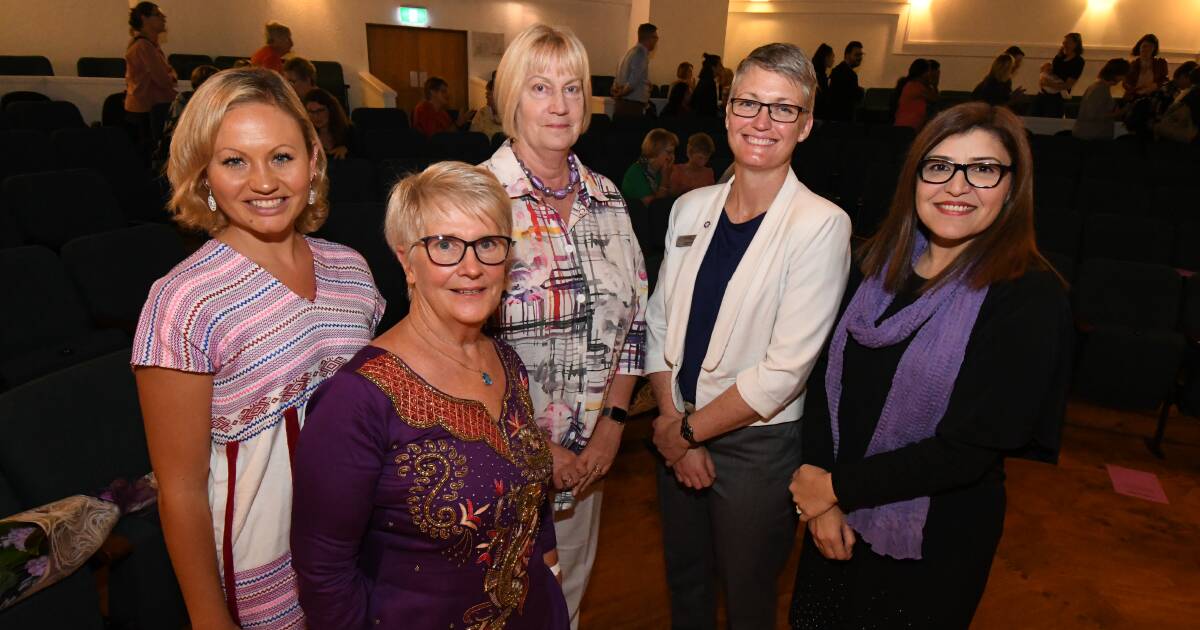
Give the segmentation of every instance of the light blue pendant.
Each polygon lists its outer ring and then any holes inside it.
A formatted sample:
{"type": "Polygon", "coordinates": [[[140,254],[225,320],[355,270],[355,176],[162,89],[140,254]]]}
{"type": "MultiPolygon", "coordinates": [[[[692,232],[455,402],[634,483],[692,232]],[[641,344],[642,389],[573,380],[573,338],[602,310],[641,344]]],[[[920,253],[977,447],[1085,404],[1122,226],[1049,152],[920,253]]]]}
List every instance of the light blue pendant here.
{"type": "Polygon", "coordinates": [[[485,385],[489,386],[493,385],[494,382],[491,376],[485,371],[481,371],[482,379],[485,385]]]}

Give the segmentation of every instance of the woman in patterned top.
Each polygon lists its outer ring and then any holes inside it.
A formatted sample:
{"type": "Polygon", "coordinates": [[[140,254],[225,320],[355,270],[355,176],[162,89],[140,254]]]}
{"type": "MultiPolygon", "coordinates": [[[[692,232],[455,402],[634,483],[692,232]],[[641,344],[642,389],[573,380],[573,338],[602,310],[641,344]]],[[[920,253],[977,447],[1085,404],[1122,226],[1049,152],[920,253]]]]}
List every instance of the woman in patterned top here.
{"type": "Polygon", "coordinates": [[[313,390],[368,342],[385,307],[363,258],[348,248],[304,235],[320,227],[327,215],[325,154],[296,94],[280,75],[268,70],[248,68],[221,72],[203,84],[182,116],[172,142],[168,172],[176,221],[187,228],[204,230],[215,237],[152,286],[140,320],[132,354],[151,459],[159,486],[159,505],[167,544],[194,628],[303,628],[289,549],[291,493],[290,455],[304,419],[304,407],[313,390]]]}
{"type": "Polygon", "coordinates": [[[390,196],[385,223],[386,239],[403,265],[412,297],[409,315],[365,347],[315,394],[297,453],[292,538],[302,603],[313,630],[350,628],[566,630],[568,613],[554,574],[557,565],[550,499],[551,456],[542,431],[536,426],[524,367],[512,347],[483,335],[481,328],[495,310],[505,286],[512,223],[507,196],[489,173],[460,162],[441,162],[397,184],[390,196]]]}
{"type": "Polygon", "coordinates": [[[504,143],[485,165],[503,185],[511,202],[514,245],[509,285],[494,322],[497,335],[513,346],[533,375],[530,392],[538,425],[551,433],[555,486],[572,492],[558,495],[555,523],[565,596],[575,625],[596,548],[602,487],[596,483],[606,475],[617,451],[630,395],[644,363],[644,310],[648,277],[622,194],[612,182],[582,165],[570,150],[590,120],[590,84],[587,52],[571,32],[535,23],[516,37],[500,62],[496,77],[496,100],[506,134],[514,140],[504,143]]]}

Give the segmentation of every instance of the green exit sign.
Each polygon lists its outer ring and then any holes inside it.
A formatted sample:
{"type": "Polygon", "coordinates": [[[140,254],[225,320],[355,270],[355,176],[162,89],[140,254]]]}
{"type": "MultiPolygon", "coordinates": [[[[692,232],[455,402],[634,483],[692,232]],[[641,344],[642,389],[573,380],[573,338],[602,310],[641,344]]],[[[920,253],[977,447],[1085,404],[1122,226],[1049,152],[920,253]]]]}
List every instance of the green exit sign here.
{"type": "Polygon", "coordinates": [[[412,7],[402,6],[397,11],[399,21],[401,25],[420,27],[425,27],[429,26],[429,21],[428,10],[423,7],[412,7]]]}

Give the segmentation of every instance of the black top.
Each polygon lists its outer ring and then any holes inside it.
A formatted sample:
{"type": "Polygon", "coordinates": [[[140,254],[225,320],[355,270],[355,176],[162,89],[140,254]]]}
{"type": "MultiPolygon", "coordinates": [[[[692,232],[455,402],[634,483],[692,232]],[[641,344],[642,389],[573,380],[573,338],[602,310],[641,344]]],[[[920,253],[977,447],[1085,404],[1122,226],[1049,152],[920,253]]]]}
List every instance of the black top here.
{"type": "Polygon", "coordinates": [[[753,239],[766,213],[738,225],[730,221],[726,212],[722,211],[710,243],[697,272],[685,336],[683,357],[678,376],[679,387],[684,401],[695,403],[698,378],[728,282],[736,270],[743,256],[753,239]]]}
{"type": "MultiPolygon", "coordinates": [[[[1032,270],[1020,279],[991,286],[979,312],[949,403],[934,436],[892,451],[864,458],[899,362],[911,339],[890,347],[869,349],[848,338],[844,356],[839,424],[840,450],[834,463],[825,378],[829,357],[823,352],[808,382],[801,438],[803,461],[832,471],[833,488],[843,512],[923,496],[931,497],[924,529],[921,561],[897,560],[877,554],[861,536],[848,562],[826,560],[806,538],[797,574],[792,611],[792,628],[967,628],[981,597],[1003,526],[1005,503],[1003,457],[1024,456],[1053,461],[1057,453],[1069,374],[1073,329],[1065,291],[1050,272],[1032,270]]],[[[885,319],[916,300],[922,280],[914,274],[883,315],[885,319]]],[[[863,278],[854,268],[843,304],[843,311],[863,278]]]]}
{"type": "Polygon", "coordinates": [[[720,115],[718,104],[718,89],[714,73],[710,69],[706,68],[699,73],[697,84],[691,95],[689,102],[689,110],[693,115],[707,117],[715,117],[720,115]]]}
{"type": "Polygon", "coordinates": [[[827,117],[834,120],[852,120],[855,108],[862,99],[865,91],[859,86],[857,73],[851,68],[847,62],[843,61],[832,69],[829,81],[829,97],[826,102],[827,117]]]}
{"type": "Polygon", "coordinates": [[[1010,101],[1012,92],[1011,84],[1011,80],[1004,82],[999,81],[989,74],[987,77],[976,86],[972,93],[972,99],[982,101],[992,105],[1005,105],[1010,101]]]}
{"type": "Polygon", "coordinates": [[[1082,74],[1085,63],[1084,59],[1078,55],[1069,60],[1060,52],[1052,61],[1052,70],[1054,75],[1063,80],[1074,79],[1078,80],[1082,74]]]}

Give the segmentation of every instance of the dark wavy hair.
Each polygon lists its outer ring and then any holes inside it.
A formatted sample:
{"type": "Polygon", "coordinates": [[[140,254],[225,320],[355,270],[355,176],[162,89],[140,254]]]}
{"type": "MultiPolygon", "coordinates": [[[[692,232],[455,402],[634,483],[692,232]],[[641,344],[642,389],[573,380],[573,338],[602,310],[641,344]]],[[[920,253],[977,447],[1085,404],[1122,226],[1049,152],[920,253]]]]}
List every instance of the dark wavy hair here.
{"type": "Polygon", "coordinates": [[[1140,49],[1143,42],[1150,41],[1154,46],[1154,50],[1151,57],[1158,57],[1159,53],[1159,40],[1156,35],[1152,33],[1149,33],[1142,36],[1133,47],[1131,51],[1131,56],[1136,57],[1140,56],[1140,49]]]}
{"type": "Polygon", "coordinates": [[[1025,128],[1020,119],[1008,109],[981,102],[968,102],[944,111],[927,124],[915,139],[906,157],[889,212],[878,232],[864,244],[860,260],[860,268],[866,277],[881,274],[887,268],[883,282],[888,291],[897,292],[913,273],[910,265],[917,231],[926,231],[917,214],[916,199],[919,163],[939,144],[947,138],[979,129],[992,134],[1004,147],[1011,159],[1010,188],[1008,197],[992,224],[969,243],[950,265],[925,283],[924,289],[935,287],[962,273],[965,281],[974,288],[981,288],[997,282],[1019,278],[1031,269],[1054,270],[1037,249],[1033,218],[1033,174],[1031,153],[1025,128]]]}
{"type": "Polygon", "coordinates": [[[145,18],[154,16],[156,12],[160,9],[155,3],[143,1],[139,3],[130,9],[128,23],[131,29],[136,31],[141,29],[145,18]]]}
{"type": "Polygon", "coordinates": [[[329,92],[321,88],[314,88],[302,97],[302,102],[306,104],[310,102],[319,103],[327,109],[329,116],[329,127],[330,133],[336,145],[343,146],[347,144],[349,133],[349,123],[346,114],[339,101],[329,92]]]}

